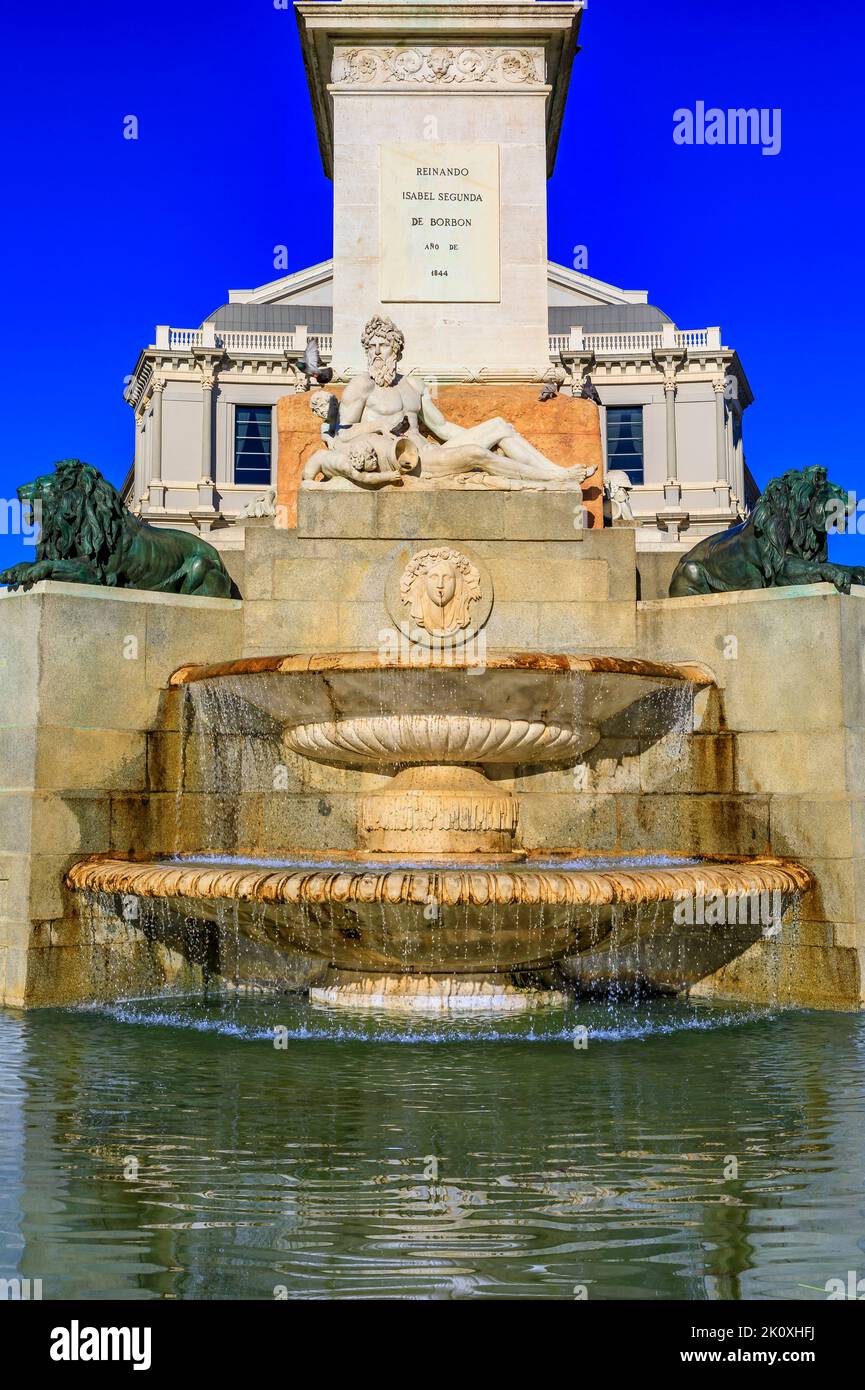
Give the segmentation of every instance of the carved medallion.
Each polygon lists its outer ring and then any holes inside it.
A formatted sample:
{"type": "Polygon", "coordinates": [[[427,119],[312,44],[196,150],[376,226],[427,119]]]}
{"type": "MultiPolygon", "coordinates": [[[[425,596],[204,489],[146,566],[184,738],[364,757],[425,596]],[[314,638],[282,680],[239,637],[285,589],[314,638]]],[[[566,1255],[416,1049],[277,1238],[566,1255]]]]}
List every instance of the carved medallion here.
{"type": "Polygon", "coordinates": [[[398,628],[413,641],[426,645],[462,643],[472,637],[487,620],[492,604],[492,584],[485,565],[464,552],[448,545],[426,546],[399,562],[388,586],[388,607],[398,628]]]}

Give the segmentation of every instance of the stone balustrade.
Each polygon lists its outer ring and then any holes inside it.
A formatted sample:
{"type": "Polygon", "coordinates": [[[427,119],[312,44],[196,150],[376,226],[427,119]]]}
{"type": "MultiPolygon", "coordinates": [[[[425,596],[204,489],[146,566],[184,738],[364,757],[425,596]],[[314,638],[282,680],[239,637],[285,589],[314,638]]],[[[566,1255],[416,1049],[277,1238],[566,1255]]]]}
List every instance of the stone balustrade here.
{"type": "MultiPolygon", "coordinates": [[[[322,357],[329,359],[332,352],[333,334],[311,334],[304,325],[291,332],[256,330],[218,330],[210,323],[198,328],[177,328],[162,324],[156,328],[155,349],[189,351],[198,348],[222,348],[230,352],[275,353],[304,351],[309,336],[316,336],[322,357]]],[[[640,352],[650,353],[663,348],[688,349],[722,349],[721,327],[679,330],[673,325],[664,325],[663,329],[652,331],[621,331],[601,333],[584,333],[581,328],[549,335],[549,351],[551,358],[558,358],[559,353],[586,352],[609,354],[640,352]]]]}
{"type": "Polygon", "coordinates": [[[198,348],[222,348],[230,352],[275,353],[304,351],[310,336],[316,336],[322,356],[329,357],[332,350],[332,334],[311,334],[306,326],[300,326],[291,332],[283,332],[260,330],[217,330],[214,324],[206,324],[199,328],[177,328],[166,325],[157,326],[154,348],[164,350],[192,350],[198,348]]]}
{"type": "Polygon", "coordinates": [[[640,352],[649,353],[666,348],[681,349],[722,349],[721,328],[716,326],[700,329],[679,330],[671,323],[661,329],[653,331],[620,331],[601,333],[585,333],[579,328],[572,329],[570,333],[550,335],[550,354],[556,358],[560,352],[593,352],[597,354],[610,354],[640,352]]]}

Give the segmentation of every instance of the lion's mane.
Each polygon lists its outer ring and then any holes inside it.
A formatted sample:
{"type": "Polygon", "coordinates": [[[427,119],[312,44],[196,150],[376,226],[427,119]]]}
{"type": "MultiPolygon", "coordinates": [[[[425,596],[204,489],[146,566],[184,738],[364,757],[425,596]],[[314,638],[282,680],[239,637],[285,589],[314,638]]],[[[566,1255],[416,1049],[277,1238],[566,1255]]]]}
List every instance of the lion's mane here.
{"type": "Polygon", "coordinates": [[[827,534],[817,523],[815,502],[825,491],[827,484],[826,469],[817,466],[797,470],[791,470],[770,481],[761,494],[752,516],[753,529],[758,543],[760,562],[766,582],[771,585],[782,568],[786,556],[791,554],[817,563],[826,561],[828,554],[827,534]]]}
{"type": "Polygon", "coordinates": [[[111,556],[118,548],[127,511],[118,492],[95,468],[76,459],[67,459],[58,463],[49,491],[42,499],[41,529],[36,551],[37,559],[84,559],[91,563],[99,574],[99,582],[115,586],[118,578],[107,569],[111,556]]]}

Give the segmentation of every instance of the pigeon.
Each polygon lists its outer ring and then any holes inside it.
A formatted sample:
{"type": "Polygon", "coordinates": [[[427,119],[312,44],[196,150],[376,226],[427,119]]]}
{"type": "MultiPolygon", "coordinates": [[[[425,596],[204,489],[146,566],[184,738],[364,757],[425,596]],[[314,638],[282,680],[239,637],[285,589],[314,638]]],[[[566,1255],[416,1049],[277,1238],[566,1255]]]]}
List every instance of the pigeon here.
{"type": "Polygon", "coordinates": [[[307,340],[305,357],[298,361],[297,368],[306,379],[304,390],[309,390],[313,380],[319,385],[325,385],[333,379],[333,369],[322,366],[318,345],[318,341],[314,336],[307,340]]]}
{"type": "Polygon", "coordinates": [[[593,401],[597,405],[601,405],[602,401],[597,390],[592,383],[591,377],[587,375],[583,380],[580,391],[580,398],[593,401]]]}
{"type": "Polygon", "coordinates": [[[558,385],[554,382],[548,382],[543,386],[539,396],[539,401],[543,402],[555,398],[558,394],[558,385]]]}

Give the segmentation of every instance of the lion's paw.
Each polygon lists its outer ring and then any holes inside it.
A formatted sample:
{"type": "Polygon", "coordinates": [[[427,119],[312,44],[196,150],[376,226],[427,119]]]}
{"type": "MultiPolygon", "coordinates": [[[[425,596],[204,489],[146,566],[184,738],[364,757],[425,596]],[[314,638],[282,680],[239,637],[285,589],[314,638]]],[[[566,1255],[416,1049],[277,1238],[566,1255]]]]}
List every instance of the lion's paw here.
{"type": "Polygon", "coordinates": [[[3,571],[0,575],[0,584],[8,586],[11,590],[17,590],[20,586],[28,587],[32,580],[28,583],[30,572],[33,567],[31,563],[20,563],[3,571]]]}

